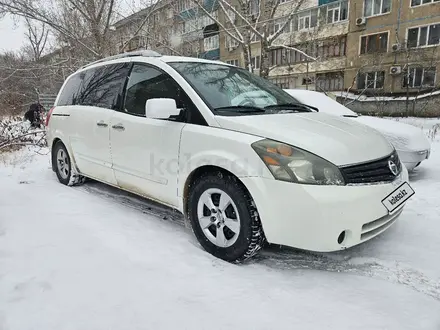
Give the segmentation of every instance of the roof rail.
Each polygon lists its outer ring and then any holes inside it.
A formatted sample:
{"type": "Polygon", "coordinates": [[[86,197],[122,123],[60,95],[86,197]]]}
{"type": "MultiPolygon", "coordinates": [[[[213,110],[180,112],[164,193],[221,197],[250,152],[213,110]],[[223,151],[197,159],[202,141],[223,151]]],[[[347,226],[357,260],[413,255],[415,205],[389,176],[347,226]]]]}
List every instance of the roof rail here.
{"type": "Polygon", "coordinates": [[[123,53],[107,57],[101,59],[87,64],[81,67],[81,69],[88,67],[92,65],[107,61],[123,58],[138,56],[151,57],[159,57],[163,56],[159,53],[151,50],[137,50],[139,51],[135,51],[123,53]]]}

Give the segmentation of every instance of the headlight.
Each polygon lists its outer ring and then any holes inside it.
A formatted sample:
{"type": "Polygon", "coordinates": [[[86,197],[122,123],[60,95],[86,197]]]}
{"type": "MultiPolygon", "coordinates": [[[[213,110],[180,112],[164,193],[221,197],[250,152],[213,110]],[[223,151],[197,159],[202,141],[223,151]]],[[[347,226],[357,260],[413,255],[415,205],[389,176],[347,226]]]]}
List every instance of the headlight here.
{"type": "Polygon", "coordinates": [[[277,180],[287,181],[302,184],[327,185],[344,185],[345,183],[342,174],[336,166],[325,160],[306,151],[293,147],[289,145],[274,141],[265,139],[256,142],[251,145],[277,180]]]}

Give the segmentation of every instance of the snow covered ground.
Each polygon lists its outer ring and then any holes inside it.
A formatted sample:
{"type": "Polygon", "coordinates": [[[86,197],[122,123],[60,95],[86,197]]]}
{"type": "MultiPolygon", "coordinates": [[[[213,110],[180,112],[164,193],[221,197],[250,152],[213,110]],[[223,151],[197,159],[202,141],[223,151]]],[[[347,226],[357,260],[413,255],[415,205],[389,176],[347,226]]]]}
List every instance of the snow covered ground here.
{"type": "MultiPolygon", "coordinates": [[[[440,137],[432,144],[432,155],[411,177],[411,183],[416,191],[398,222],[385,233],[362,245],[339,253],[316,254],[272,247],[265,250],[253,261],[244,265],[233,265],[214,258],[201,249],[179,215],[138,198],[98,183],[89,183],[81,187],[71,188],[60,185],[50,168],[49,157],[24,150],[0,159],[0,330],[17,330],[186,329],[369,329],[421,329],[440,330],[440,137]]],[[[427,130],[433,125],[427,124],[423,128],[427,130]]]]}

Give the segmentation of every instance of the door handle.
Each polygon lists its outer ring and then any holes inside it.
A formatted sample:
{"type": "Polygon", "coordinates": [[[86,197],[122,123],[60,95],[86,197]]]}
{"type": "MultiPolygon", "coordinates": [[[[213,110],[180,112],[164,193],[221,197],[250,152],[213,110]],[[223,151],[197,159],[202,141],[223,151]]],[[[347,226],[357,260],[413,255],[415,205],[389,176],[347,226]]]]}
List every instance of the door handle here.
{"type": "Polygon", "coordinates": [[[116,130],[124,131],[125,129],[125,127],[121,124],[115,124],[117,125],[113,125],[112,128],[116,130]]]}
{"type": "Polygon", "coordinates": [[[100,121],[96,123],[97,126],[102,127],[108,127],[108,123],[107,125],[104,121],[100,121]]]}

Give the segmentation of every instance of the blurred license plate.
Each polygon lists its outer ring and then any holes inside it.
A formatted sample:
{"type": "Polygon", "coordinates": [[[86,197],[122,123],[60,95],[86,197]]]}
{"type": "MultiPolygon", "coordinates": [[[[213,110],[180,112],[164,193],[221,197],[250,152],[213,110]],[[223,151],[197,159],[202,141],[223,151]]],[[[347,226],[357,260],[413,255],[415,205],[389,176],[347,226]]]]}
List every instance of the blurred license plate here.
{"type": "Polygon", "coordinates": [[[405,182],[401,185],[384,199],[382,200],[382,204],[386,207],[389,212],[391,212],[401,205],[411,197],[415,194],[415,192],[407,182],[405,182]]]}

